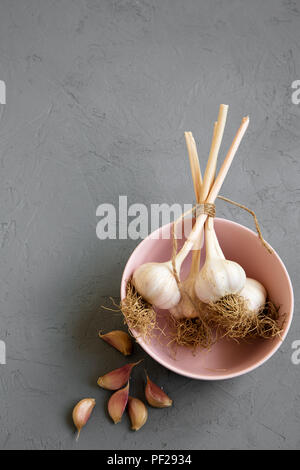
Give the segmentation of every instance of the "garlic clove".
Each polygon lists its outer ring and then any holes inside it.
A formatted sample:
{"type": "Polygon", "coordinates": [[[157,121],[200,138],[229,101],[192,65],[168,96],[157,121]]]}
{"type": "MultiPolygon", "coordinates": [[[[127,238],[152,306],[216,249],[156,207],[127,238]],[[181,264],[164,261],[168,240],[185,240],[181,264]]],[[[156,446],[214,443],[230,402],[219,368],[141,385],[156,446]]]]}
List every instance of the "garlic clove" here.
{"type": "Polygon", "coordinates": [[[118,390],[128,382],[133,367],[140,363],[142,360],[135,363],[129,363],[120,368],[114,370],[108,373],[103,376],[99,377],[97,384],[101,387],[105,389],[112,390],[118,390]]]}
{"type": "Polygon", "coordinates": [[[132,354],[132,350],[133,346],[132,341],[128,333],[125,332],[120,330],[114,330],[110,332],[103,335],[99,332],[99,337],[112,346],[118,350],[123,354],[126,356],[132,354]]]}
{"type": "Polygon", "coordinates": [[[128,411],[132,427],[132,430],[136,431],[140,429],[146,422],[148,417],[148,412],[146,407],[144,403],[140,400],[136,398],[130,397],[128,399],[128,411]]]}
{"type": "Polygon", "coordinates": [[[92,412],[94,407],[95,407],[96,403],[95,399],[91,398],[85,398],[78,402],[74,408],[72,414],[72,416],[74,424],[78,431],[76,440],[78,440],[81,430],[86,424],[91,415],[92,412]]]}
{"type": "Polygon", "coordinates": [[[243,288],[239,293],[239,295],[245,298],[247,302],[250,311],[257,313],[264,306],[266,302],[267,296],[267,292],[265,288],[261,283],[254,279],[250,278],[246,278],[245,286],[243,288]]]}
{"type": "Polygon", "coordinates": [[[129,387],[129,381],[126,386],[123,389],[119,390],[113,394],[110,398],[108,402],[108,412],[111,418],[114,422],[116,424],[121,421],[122,417],[128,401],[129,387]]]}
{"type": "Polygon", "coordinates": [[[136,289],[143,298],[151,304],[162,309],[169,309],[177,305],[180,300],[180,292],[172,271],[171,262],[165,263],[147,263],[140,266],[136,269],[133,275],[132,281],[136,289]]]}
{"type": "Polygon", "coordinates": [[[147,401],[152,407],[161,408],[168,407],[172,405],[172,401],[164,391],[159,387],[151,381],[147,374],[147,383],[145,389],[145,394],[147,401]]]}

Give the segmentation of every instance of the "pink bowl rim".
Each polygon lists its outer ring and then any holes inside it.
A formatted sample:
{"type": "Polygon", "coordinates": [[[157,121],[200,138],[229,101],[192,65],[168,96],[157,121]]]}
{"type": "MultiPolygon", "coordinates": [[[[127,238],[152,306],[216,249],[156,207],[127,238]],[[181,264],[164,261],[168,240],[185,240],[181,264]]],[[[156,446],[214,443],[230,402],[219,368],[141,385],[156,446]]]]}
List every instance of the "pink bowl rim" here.
{"type": "MultiPolygon", "coordinates": [[[[194,379],[212,381],[229,379],[243,375],[256,369],[269,360],[282,345],[289,331],[292,322],[294,309],[294,294],[291,280],[287,270],[283,262],[278,254],[271,245],[269,245],[272,249],[274,254],[278,260],[288,281],[289,293],[291,300],[291,305],[290,310],[288,313],[288,321],[286,322],[284,331],[282,335],[282,340],[277,343],[270,351],[270,352],[254,365],[248,367],[241,371],[228,374],[219,374],[212,376],[187,372],[185,372],[182,368],[174,366],[163,360],[155,351],[151,350],[151,347],[140,338],[136,337],[132,331],[132,333],[138,343],[144,350],[151,357],[163,366],[171,371],[183,376],[194,379]]],[[[164,228],[171,225],[172,223],[164,225],[151,233],[134,248],[124,268],[121,281],[121,300],[125,294],[125,287],[126,283],[125,274],[128,265],[132,257],[134,257],[136,251],[141,248],[144,243],[146,243],[149,238],[160,231],[164,228]]],[[[215,217],[215,220],[219,220],[226,223],[235,225],[243,230],[248,231],[253,236],[257,237],[257,233],[246,227],[236,222],[227,219],[215,217]]]]}

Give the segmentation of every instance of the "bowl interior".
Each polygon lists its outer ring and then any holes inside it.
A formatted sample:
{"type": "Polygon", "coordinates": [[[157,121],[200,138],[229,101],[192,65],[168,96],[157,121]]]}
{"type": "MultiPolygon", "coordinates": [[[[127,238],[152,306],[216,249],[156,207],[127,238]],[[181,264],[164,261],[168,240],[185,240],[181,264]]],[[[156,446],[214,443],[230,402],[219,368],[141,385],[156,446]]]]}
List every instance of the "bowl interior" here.
{"type": "MultiPolygon", "coordinates": [[[[254,232],[236,223],[223,219],[215,218],[215,229],[222,249],[226,258],[238,262],[244,269],[248,277],[254,278],[261,282],[267,290],[270,298],[276,305],[280,306],[280,313],[285,315],[284,331],[282,337],[269,340],[258,339],[239,343],[225,339],[219,341],[208,351],[199,348],[194,354],[186,347],[178,347],[174,356],[167,345],[170,339],[166,330],[166,337],[158,335],[148,343],[139,338],[138,341],[145,351],[161,364],[177,373],[194,378],[212,380],[230,378],[250,371],[262,364],[277,350],[287,333],[291,322],[293,309],[293,293],[291,283],[286,268],[276,253],[269,254],[254,232]]],[[[152,234],[140,243],[130,257],[123,273],[121,288],[121,299],[125,296],[127,281],[138,266],[149,261],[162,262],[167,261],[171,258],[172,242],[168,236],[171,227],[168,224],[152,234]]],[[[182,266],[181,276],[182,280],[187,276],[191,260],[191,252],[182,266]]],[[[203,248],[201,259],[202,264],[205,258],[205,251],[203,248]]],[[[183,244],[185,240],[178,240],[178,248],[183,244]]],[[[168,315],[167,311],[160,310],[161,315],[168,315]]]]}

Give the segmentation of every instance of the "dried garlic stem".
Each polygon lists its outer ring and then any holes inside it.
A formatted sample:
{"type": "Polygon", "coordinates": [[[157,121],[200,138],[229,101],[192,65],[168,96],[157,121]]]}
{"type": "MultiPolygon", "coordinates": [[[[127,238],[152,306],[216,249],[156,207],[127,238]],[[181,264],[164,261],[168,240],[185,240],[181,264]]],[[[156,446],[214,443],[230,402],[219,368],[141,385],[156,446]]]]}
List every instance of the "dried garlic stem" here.
{"type": "MultiPolygon", "coordinates": [[[[231,164],[249,124],[249,117],[244,117],[225,158],[213,185],[209,193],[206,203],[214,203],[217,196],[220,190],[231,165],[231,164]]],[[[198,218],[195,225],[192,230],[183,246],[177,255],[177,259],[176,260],[179,266],[180,266],[187,255],[192,248],[197,238],[200,234],[207,216],[206,214],[201,214],[198,218]]]]}

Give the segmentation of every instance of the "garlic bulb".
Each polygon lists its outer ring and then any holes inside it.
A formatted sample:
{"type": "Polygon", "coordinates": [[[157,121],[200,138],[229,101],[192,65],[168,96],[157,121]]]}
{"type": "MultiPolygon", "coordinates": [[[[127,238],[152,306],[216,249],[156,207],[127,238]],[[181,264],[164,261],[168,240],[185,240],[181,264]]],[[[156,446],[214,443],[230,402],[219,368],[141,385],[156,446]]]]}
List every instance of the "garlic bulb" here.
{"type": "MultiPolygon", "coordinates": [[[[150,303],[158,308],[165,309],[169,309],[178,304],[181,295],[172,270],[172,265],[170,261],[165,263],[147,263],[142,265],[137,268],[133,275],[132,281],[136,289],[143,298],[150,303]]],[[[180,270],[179,263],[175,263],[178,274],[180,270]]]]}
{"type": "Polygon", "coordinates": [[[169,309],[170,313],[172,314],[174,318],[178,319],[187,318],[195,318],[199,316],[199,309],[197,308],[197,304],[200,301],[196,298],[194,288],[195,280],[194,276],[189,275],[187,279],[182,283],[182,287],[183,291],[188,295],[182,296],[179,303],[173,307],[169,309]]]}
{"type": "Polygon", "coordinates": [[[238,263],[232,261],[226,260],[216,237],[213,225],[213,219],[209,217],[205,227],[206,249],[206,260],[195,281],[195,291],[198,298],[205,303],[215,302],[225,295],[239,293],[245,285],[246,277],[245,271],[243,269],[238,263]]]}
{"type": "Polygon", "coordinates": [[[267,292],[265,288],[261,283],[254,279],[250,278],[246,278],[245,286],[243,288],[239,293],[239,295],[245,298],[248,304],[249,310],[256,313],[265,305],[267,296],[267,292]]]}

